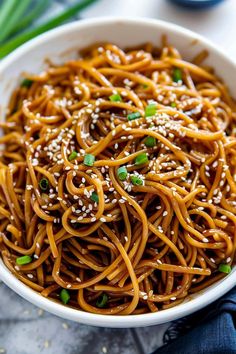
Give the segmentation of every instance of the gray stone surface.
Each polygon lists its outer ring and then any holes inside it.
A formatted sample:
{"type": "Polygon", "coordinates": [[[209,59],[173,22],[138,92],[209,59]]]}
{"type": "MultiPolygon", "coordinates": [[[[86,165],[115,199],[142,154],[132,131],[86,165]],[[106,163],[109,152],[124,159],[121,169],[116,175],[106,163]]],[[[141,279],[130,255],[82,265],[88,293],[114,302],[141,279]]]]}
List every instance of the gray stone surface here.
{"type": "Polygon", "coordinates": [[[1,283],[0,288],[0,353],[13,354],[98,354],[147,354],[161,345],[164,331],[167,325],[157,326],[135,329],[113,329],[88,326],[64,320],[41,310],[23,299],[1,283]]]}

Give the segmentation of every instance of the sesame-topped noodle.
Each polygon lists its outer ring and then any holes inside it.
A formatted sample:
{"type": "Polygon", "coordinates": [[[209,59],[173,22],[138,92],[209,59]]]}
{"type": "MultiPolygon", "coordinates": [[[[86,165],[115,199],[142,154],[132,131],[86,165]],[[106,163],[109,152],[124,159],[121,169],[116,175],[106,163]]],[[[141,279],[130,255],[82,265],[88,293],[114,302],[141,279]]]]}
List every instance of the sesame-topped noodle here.
{"type": "Polygon", "coordinates": [[[190,62],[182,59],[178,50],[164,43],[160,50],[149,44],[125,51],[113,44],[95,45],[83,51],[80,58],[58,65],[48,62],[48,69],[37,75],[28,75],[11,96],[6,121],[0,123],[3,133],[0,142],[2,146],[0,161],[0,250],[4,264],[21,281],[44,296],[77,309],[99,314],[117,315],[141,314],[170,308],[182,302],[194,293],[207,287],[229,273],[234,262],[236,231],[236,107],[226,87],[208,66],[204,66],[204,52],[190,62]]]}

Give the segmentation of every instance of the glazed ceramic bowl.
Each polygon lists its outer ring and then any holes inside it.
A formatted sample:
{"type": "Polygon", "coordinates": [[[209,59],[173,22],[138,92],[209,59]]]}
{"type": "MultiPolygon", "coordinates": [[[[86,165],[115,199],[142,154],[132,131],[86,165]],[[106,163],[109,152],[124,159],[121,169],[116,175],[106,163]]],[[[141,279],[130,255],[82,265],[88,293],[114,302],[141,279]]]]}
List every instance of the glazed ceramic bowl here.
{"type": "MultiPolygon", "coordinates": [[[[148,41],[158,45],[163,34],[167,35],[169,42],[180,50],[185,59],[189,60],[205,48],[209,53],[207,63],[214,67],[219,76],[226,82],[232,94],[236,98],[236,65],[219,48],[197,34],[172,24],[156,20],[144,19],[98,18],[67,24],[40,36],[17,49],[0,63],[0,99],[1,119],[4,119],[4,113],[11,93],[17,83],[21,80],[22,72],[36,73],[42,70],[45,64],[45,59],[49,58],[55,62],[62,62],[73,57],[78,50],[96,42],[102,42],[107,41],[115,43],[122,47],[139,45],[148,41]]],[[[45,298],[18,280],[0,261],[0,277],[12,290],[39,307],[63,318],[94,326],[115,327],[138,327],[159,324],[177,319],[194,312],[206,306],[227,292],[235,285],[236,275],[236,268],[222,280],[193,296],[180,305],[155,313],[124,316],[113,316],[92,314],[73,309],[45,298]]]]}

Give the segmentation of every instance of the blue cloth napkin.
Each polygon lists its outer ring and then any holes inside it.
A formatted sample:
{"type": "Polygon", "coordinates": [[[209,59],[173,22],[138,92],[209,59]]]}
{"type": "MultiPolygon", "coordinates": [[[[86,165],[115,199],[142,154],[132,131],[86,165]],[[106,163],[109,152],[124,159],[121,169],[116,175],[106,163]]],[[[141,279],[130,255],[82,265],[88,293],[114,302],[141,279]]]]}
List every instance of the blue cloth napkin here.
{"type": "Polygon", "coordinates": [[[158,349],[151,354],[232,354],[236,354],[236,287],[223,297],[217,301],[194,314],[180,320],[173,322],[166,332],[164,338],[165,346],[158,349]]]}

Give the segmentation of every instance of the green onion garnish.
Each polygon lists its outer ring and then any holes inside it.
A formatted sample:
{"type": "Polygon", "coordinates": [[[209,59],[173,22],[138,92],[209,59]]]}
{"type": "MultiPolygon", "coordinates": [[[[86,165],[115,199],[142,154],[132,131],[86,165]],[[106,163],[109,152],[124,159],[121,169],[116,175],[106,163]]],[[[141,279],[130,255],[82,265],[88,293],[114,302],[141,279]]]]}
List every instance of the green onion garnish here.
{"type": "Polygon", "coordinates": [[[110,101],[115,102],[121,102],[122,100],[121,96],[118,94],[114,94],[110,96],[109,97],[110,101]]]}
{"type": "Polygon", "coordinates": [[[117,173],[119,180],[124,181],[127,177],[128,173],[126,167],[124,166],[122,166],[118,168],[117,173]]]}
{"type": "Polygon", "coordinates": [[[43,191],[46,191],[47,190],[49,186],[49,182],[47,178],[43,177],[39,182],[40,189],[43,191]]]}
{"type": "Polygon", "coordinates": [[[30,256],[26,255],[24,256],[23,256],[16,258],[16,263],[19,265],[24,265],[28,264],[32,262],[32,258],[30,256]]]}
{"type": "Polygon", "coordinates": [[[75,151],[74,151],[69,155],[69,159],[68,157],[69,161],[74,160],[77,156],[78,153],[75,151]]]}
{"type": "Polygon", "coordinates": [[[96,303],[96,306],[100,308],[104,308],[106,306],[108,299],[108,297],[106,293],[104,293],[100,296],[99,297],[96,303]]]}
{"type": "Polygon", "coordinates": [[[156,138],[152,137],[153,136],[149,136],[145,139],[144,144],[148,147],[154,147],[156,144],[156,138]]]}
{"type": "Polygon", "coordinates": [[[70,298],[69,292],[65,289],[62,289],[60,293],[60,298],[63,303],[66,304],[69,302],[70,298]]]}
{"type": "Polygon", "coordinates": [[[20,21],[21,22],[16,22],[10,33],[11,35],[23,30],[24,29],[26,29],[34,20],[38,19],[40,15],[44,13],[48,8],[50,4],[50,0],[46,0],[42,1],[37,1],[32,4],[36,6],[30,6],[30,7],[24,15],[23,19],[22,17],[20,21]]]}
{"type": "Polygon", "coordinates": [[[173,71],[173,81],[176,82],[182,81],[182,72],[179,68],[175,68],[173,71]]]}
{"type": "Polygon", "coordinates": [[[142,185],[143,184],[143,180],[137,176],[136,175],[132,175],[134,176],[131,176],[131,181],[133,185],[142,185]]]}
{"type": "Polygon", "coordinates": [[[175,108],[173,107],[176,107],[176,103],[175,102],[171,102],[170,106],[171,104],[171,107],[175,108]]]}
{"type": "Polygon", "coordinates": [[[141,116],[140,112],[133,112],[135,113],[128,114],[127,118],[129,121],[132,120],[136,119],[141,117],[141,116]]]}
{"type": "Polygon", "coordinates": [[[95,160],[95,156],[91,154],[86,154],[84,157],[84,165],[89,166],[93,166],[95,160]]]}
{"type": "Polygon", "coordinates": [[[229,274],[231,271],[232,270],[230,265],[224,264],[220,264],[218,269],[219,271],[224,273],[229,274]]]}
{"type": "Polygon", "coordinates": [[[97,203],[99,202],[99,198],[96,192],[92,192],[91,196],[91,200],[97,203]]]}
{"type": "Polygon", "coordinates": [[[0,20],[1,25],[0,40],[1,43],[8,37],[12,30],[12,28],[14,28],[16,23],[20,22],[20,21],[23,17],[25,13],[28,9],[30,4],[30,0],[19,1],[15,0],[6,0],[8,1],[3,1],[0,10],[0,12],[4,14],[5,11],[5,17],[8,11],[8,16],[0,20]],[[12,7],[12,9],[9,8],[12,7]]]}
{"type": "MultiPolygon", "coordinates": [[[[72,17],[89,5],[93,3],[96,0],[82,0],[78,3],[76,3],[65,10],[62,11],[58,14],[41,24],[23,32],[9,40],[3,44],[1,44],[0,51],[0,58],[2,58],[8,54],[16,48],[27,41],[39,35],[40,34],[58,26],[72,17]]],[[[10,9],[8,12],[8,16],[4,15],[6,17],[6,21],[9,21],[9,17],[15,11],[10,9]]],[[[25,1],[14,0],[14,3],[20,3],[25,1]]],[[[5,1],[3,2],[9,4],[9,0],[5,1]]],[[[2,25],[2,20],[0,22],[2,25]]],[[[2,13],[1,9],[0,14],[2,13]]],[[[14,5],[12,8],[14,9],[14,5]]]]}
{"type": "Polygon", "coordinates": [[[145,89],[146,89],[150,86],[148,84],[144,84],[141,86],[145,89]]]}
{"type": "Polygon", "coordinates": [[[154,116],[156,113],[157,108],[155,103],[151,103],[153,104],[148,104],[150,105],[146,106],[145,111],[145,117],[154,116]]]}
{"type": "Polygon", "coordinates": [[[148,162],[148,158],[146,153],[142,153],[136,157],[135,160],[135,165],[140,165],[144,164],[148,162]]]}
{"type": "Polygon", "coordinates": [[[32,80],[28,79],[24,79],[21,84],[21,87],[25,87],[30,88],[32,86],[33,82],[32,80]]]}

